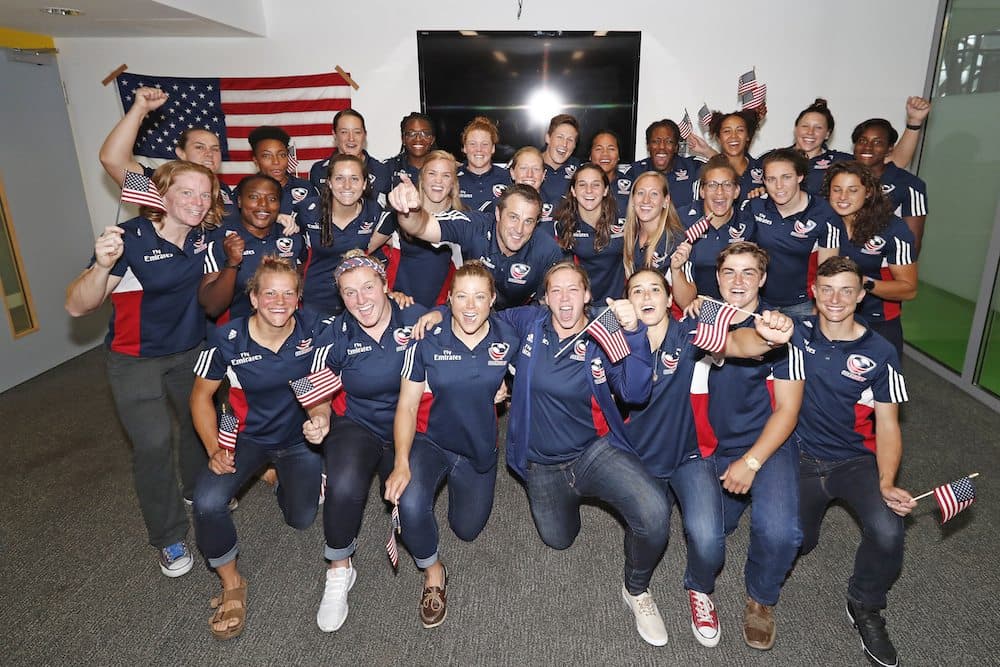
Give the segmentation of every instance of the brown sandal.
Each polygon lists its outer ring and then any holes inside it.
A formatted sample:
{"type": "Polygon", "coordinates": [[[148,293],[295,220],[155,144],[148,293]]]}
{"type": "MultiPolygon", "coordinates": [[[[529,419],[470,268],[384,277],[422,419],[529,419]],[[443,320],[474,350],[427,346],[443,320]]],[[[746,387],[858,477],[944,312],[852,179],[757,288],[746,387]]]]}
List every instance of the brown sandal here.
{"type": "Polygon", "coordinates": [[[234,589],[224,589],[219,596],[214,596],[210,602],[210,607],[216,610],[209,622],[211,631],[215,638],[221,640],[228,640],[241,634],[245,626],[247,597],[247,582],[246,578],[241,578],[241,585],[234,589]],[[236,619],[235,626],[229,623],[236,619]],[[216,626],[222,624],[221,628],[216,626]]]}

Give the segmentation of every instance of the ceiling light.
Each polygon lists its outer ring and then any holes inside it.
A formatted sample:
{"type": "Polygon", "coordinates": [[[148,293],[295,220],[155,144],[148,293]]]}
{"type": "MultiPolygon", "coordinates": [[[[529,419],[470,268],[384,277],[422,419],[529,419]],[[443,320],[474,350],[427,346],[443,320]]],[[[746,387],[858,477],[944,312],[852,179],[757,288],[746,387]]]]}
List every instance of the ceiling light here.
{"type": "Polygon", "coordinates": [[[459,30],[460,35],[468,37],[478,36],[478,32],[474,30],[459,30]]]}
{"type": "Polygon", "coordinates": [[[46,7],[39,10],[42,12],[51,15],[59,16],[74,17],[81,16],[84,12],[78,9],[54,7],[46,7]]]}

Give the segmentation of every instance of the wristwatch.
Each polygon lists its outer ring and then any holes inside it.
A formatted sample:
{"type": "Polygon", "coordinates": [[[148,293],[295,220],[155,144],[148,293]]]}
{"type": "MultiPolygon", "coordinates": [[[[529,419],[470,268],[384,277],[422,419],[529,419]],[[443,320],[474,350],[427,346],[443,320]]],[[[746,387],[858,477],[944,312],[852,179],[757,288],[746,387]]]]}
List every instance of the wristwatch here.
{"type": "Polygon", "coordinates": [[[875,281],[869,278],[865,280],[863,284],[863,288],[866,292],[870,292],[874,290],[875,286],[875,281]]]}
{"type": "Polygon", "coordinates": [[[743,457],[743,459],[747,466],[750,470],[756,472],[761,469],[762,465],[758,459],[748,454],[743,457]]]}

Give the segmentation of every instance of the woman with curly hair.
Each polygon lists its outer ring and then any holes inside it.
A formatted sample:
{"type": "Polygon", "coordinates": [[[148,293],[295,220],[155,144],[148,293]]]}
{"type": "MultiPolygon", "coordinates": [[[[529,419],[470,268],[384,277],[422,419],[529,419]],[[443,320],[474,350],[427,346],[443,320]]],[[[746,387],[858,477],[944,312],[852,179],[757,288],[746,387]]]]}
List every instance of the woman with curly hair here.
{"type": "MultiPolygon", "coordinates": [[[[727,113],[713,111],[708,131],[710,136],[714,137],[721,153],[726,156],[739,177],[741,199],[747,199],[758,195],[763,185],[763,167],[760,160],[750,154],[749,149],[763,116],[756,110],[743,110],[727,113]]],[[[693,133],[687,140],[691,150],[707,158],[716,154],[705,141],[693,133]]],[[[696,192],[696,198],[702,196],[696,192]]]]}
{"type": "Polygon", "coordinates": [[[856,261],[866,276],[863,285],[867,294],[857,310],[867,321],[869,327],[890,341],[901,356],[903,341],[901,322],[901,302],[914,299],[917,295],[918,269],[913,233],[901,218],[893,214],[891,201],[882,193],[878,180],[869,168],[855,160],[833,164],[827,172],[822,192],[841,219],[847,232],[841,239],[840,253],[856,261]]]}
{"type": "Polygon", "coordinates": [[[556,210],[554,227],[557,241],[563,250],[572,254],[575,259],[587,272],[591,279],[591,292],[595,303],[603,304],[607,297],[620,298],[624,291],[625,275],[622,264],[622,256],[624,248],[624,220],[619,219],[616,198],[611,194],[608,175],[598,164],[588,163],[583,165],[574,173],[569,193],[556,210]]]}

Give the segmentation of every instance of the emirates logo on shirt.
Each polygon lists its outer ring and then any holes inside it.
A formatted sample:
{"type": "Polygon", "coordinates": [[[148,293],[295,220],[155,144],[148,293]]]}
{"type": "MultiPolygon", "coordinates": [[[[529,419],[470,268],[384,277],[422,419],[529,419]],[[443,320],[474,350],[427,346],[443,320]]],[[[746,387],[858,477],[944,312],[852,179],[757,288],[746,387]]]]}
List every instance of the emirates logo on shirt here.
{"type": "Polygon", "coordinates": [[[880,255],[882,252],[886,244],[886,240],[882,237],[876,235],[866,242],[861,251],[866,254],[875,255],[880,255]]]}
{"type": "Polygon", "coordinates": [[[292,188],[290,192],[293,203],[298,203],[305,199],[308,194],[308,189],[301,187],[292,188]]]}
{"type": "Polygon", "coordinates": [[[793,226],[792,236],[800,238],[808,238],[808,236],[817,226],[815,222],[810,220],[803,222],[800,220],[796,220],[793,226]]]}

